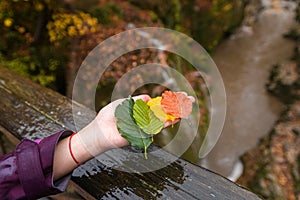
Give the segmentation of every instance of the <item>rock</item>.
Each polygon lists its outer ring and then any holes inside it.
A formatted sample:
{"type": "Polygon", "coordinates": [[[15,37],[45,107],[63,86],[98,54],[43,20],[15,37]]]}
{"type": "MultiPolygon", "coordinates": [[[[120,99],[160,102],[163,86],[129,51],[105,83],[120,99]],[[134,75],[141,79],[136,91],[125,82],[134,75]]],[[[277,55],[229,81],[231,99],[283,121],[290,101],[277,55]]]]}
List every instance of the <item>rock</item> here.
{"type": "MultiPolygon", "coordinates": [[[[267,199],[297,199],[299,195],[299,167],[300,147],[299,149],[300,141],[300,135],[293,130],[300,128],[300,118],[290,118],[285,115],[282,118],[288,117],[284,121],[279,122],[275,127],[270,135],[266,137],[260,142],[259,146],[246,154],[242,157],[245,169],[243,175],[239,178],[238,182],[258,194],[267,199]]],[[[289,108],[292,109],[299,109],[299,107],[294,105],[289,108]]],[[[299,105],[299,102],[294,103],[299,105]]],[[[294,110],[289,110],[287,113],[294,110]]]]}

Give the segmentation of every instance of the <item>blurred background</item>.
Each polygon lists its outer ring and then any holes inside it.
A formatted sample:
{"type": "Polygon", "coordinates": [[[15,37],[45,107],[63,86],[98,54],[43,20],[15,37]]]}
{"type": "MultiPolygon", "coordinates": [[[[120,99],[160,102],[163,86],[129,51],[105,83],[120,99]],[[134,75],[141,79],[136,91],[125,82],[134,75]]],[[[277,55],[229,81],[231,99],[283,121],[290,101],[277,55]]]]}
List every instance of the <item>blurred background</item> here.
{"type": "MultiPolygon", "coordinates": [[[[123,55],[113,62],[100,79],[95,98],[97,103],[96,110],[100,109],[109,102],[114,85],[122,75],[139,65],[154,62],[169,65],[182,73],[191,84],[196,92],[200,109],[201,117],[198,134],[191,146],[182,157],[197,165],[210,169],[238,183],[266,199],[300,199],[300,80],[299,76],[300,56],[300,10],[299,1],[284,0],[171,0],[167,2],[155,0],[108,0],[0,0],[0,65],[8,68],[64,95],[72,98],[72,86],[81,62],[94,47],[109,37],[126,30],[138,27],[165,27],[187,34],[201,44],[210,54],[222,74],[227,95],[227,115],[223,131],[215,148],[203,159],[198,159],[198,153],[209,124],[210,115],[208,86],[200,75],[187,61],[176,55],[154,49],[142,49],[123,55]]],[[[153,84],[137,89],[135,93],[147,93],[153,96],[160,95],[166,88],[153,84]]],[[[157,144],[163,146],[173,138],[172,131],[166,130],[170,134],[161,134],[154,139],[157,144]]],[[[1,135],[1,147],[2,154],[11,150],[13,146],[1,135]]],[[[132,78],[133,82],[142,81],[143,77],[132,78]]],[[[89,107],[91,102],[81,102],[89,107]]],[[[181,146],[175,146],[174,151],[181,146]]]]}

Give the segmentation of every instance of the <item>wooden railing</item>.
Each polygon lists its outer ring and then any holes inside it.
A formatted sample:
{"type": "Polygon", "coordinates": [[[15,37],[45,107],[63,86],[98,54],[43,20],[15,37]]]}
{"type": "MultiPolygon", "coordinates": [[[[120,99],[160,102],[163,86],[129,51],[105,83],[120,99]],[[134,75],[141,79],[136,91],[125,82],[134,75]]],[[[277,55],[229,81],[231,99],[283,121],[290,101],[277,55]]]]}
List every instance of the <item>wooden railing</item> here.
{"type": "MultiPolygon", "coordinates": [[[[208,170],[192,164],[181,159],[177,159],[167,166],[155,171],[144,173],[131,173],[115,169],[108,166],[100,158],[93,159],[82,165],[74,171],[70,184],[84,199],[195,199],[259,199],[259,197],[225,178],[208,170]]],[[[3,67],[0,67],[0,133],[4,134],[12,141],[16,144],[23,138],[38,139],[43,138],[63,129],[75,130],[72,111],[72,101],[69,99],[51,90],[43,87],[35,83],[28,79],[15,74],[3,67]]],[[[75,104],[76,112],[80,113],[77,120],[83,125],[88,123],[95,115],[94,112],[79,104],[75,104]]],[[[129,156],[128,161],[122,161],[124,166],[130,168],[134,165],[140,165],[138,159],[131,159],[129,156]]],[[[148,161],[154,164],[162,160],[150,157],[148,161]]],[[[164,157],[174,157],[172,154],[162,151],[164,157]]],[[[159,149],[159,147],[152,145],[150,151],[159,149]]],[[[147,166],[141,166],[146,170],[147,166]]]]}

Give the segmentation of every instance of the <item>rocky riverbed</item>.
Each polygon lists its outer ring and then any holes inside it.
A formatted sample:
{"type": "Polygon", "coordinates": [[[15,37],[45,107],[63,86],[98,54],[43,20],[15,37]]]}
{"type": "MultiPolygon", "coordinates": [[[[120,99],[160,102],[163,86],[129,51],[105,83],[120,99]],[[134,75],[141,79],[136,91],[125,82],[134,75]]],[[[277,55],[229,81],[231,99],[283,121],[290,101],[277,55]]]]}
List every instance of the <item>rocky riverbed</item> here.
{"type": "MultiPolygon", "coordinates": [[[[266,199],[288,199],[292,200],[300,199],[300,112],[300,50],[300,33],[299,28],[295,27],[290,33],[286,35],[286,38],[292,39],[296,47],[293,55],[290,60],[274,65],[270,75],[269,81],[266,86],[267,90],[288,107],[281,115],[275,126],[269,134],[262,138],[258,146],[241,157],[245,166],[243,174],[237,182],[249,188],[252,191],[266,199]]],[[[299,19],[300,14],[298,6],[296,19],[299,19]]]]}
{"type": "Polygon", "coordinates": [[[283,62],[289,59],[293,54],[294,43],[282,37],[286,33],[297,23],[294,21],[295,13],[296,3],[291,1],[275,0],[271,1],[251,0],[246,8],[244,21],[240,27],[230,37],[220,44],[213,55],[213,58],[221,72],[225,85],[227,96],[227,114],[224,128],[220,138],[217,144],[207,158],[202,162],[203,166],[219,173],[235,181],[242,172],[242,165],[239,161],[239,157],[257,145],[260,138],[266,136],[271,130],[284,108],[284,105],[277,99],[268,93],[265,86],[270,74],[273,65],[283,62]]]}
{"type": "Polygon", "coordinates": [[[289,101],[287,110],[282,114],[279,120],[269,135],[263,138],[258,146],[244,155],[242,158],[245,167],[243,175],[239,178],[238,182],[251,190],[267,199],[300,199],[300,115],[300,105],[299,96],[300,92],[299,83],[299,63],[291,62],[275,67],[276,75],[271,80],[269,87],[271,91],[278,94],[280,89],[285,88],[285,93],[290,93],[294,95],[290,96],[289,97],[283,93],[278,97],[284,101],[284,102],[289,101]]]}

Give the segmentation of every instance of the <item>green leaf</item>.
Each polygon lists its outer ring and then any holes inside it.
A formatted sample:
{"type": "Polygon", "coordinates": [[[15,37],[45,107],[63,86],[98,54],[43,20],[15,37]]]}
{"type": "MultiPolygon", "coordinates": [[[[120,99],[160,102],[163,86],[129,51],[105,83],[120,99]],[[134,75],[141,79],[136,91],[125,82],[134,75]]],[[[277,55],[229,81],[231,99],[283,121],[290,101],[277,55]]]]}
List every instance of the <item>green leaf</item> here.
{"type": "Polygon", "coordinates": [[[160,132],[164,126],[164,122],[161,121],[155,116],[153,112],[147,104],[147,103],[140,99],[137,99],[133,107],[133,117],[138,126],[146,133],[149,134],[156,134],[160,132]]]}
{"type": "Polygon", "coordinates": [[[115,116],[117,120],[117,126],[118,130],[121,134],[121,136],[125,138],[132,146],[138,147],[144,149],[144,154],[146,159],[147,157],[147,149],[153,141],[152,137],[144,133],[142,129],[135,123],[133,116],[133,109],[134,101],[131,97],[129,98],[124,101],[119,105],[117,107],[115,111],[115,116]]]}

